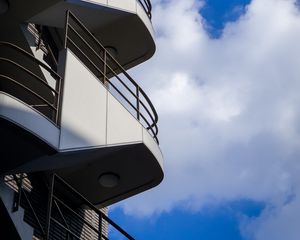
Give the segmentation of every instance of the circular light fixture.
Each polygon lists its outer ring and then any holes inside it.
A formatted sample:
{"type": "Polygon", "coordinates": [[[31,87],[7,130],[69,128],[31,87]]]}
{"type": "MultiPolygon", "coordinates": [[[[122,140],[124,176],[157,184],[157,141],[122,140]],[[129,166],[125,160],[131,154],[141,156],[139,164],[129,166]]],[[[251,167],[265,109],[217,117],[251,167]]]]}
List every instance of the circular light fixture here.
{"type": "Polygon", "coordinates": [[[108,188],[112,188],[117,186],[118,185],[120,180],[120,176],[116,174],[111,172],[109,172],[101,174],[99,178],[98,177],[98,182],[99,182],[101,186],[108,188]]]}
{"type": "Polygon", "coordinates": [[[9,5],[7,1],[8,0],[0,0],[0,15],[6,13],[8,11],[9,5]]]}

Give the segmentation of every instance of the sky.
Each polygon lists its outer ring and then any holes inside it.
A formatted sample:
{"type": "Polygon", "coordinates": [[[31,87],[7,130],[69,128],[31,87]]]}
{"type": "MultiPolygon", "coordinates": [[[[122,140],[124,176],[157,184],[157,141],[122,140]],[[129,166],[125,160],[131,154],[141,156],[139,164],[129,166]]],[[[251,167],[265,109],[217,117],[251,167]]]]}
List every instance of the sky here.
{"type": "Polygon", "coordinates": [[[156,52],[153,58],[132,70],[131,74],[137,79],[150,97],[159,114],[160,146],[164,155],[164,166],[165,178],[158,187],[119,203],[111,208],[110,217],[122,226],[138,239],[177,240],[299,240],[300,232],[299,224],[300,220],[300,115],[300,49],[299,45],[300,33],[300,12],[299,3],[295,0],[153,0],[153,24],[156,34],[156,52]]]}

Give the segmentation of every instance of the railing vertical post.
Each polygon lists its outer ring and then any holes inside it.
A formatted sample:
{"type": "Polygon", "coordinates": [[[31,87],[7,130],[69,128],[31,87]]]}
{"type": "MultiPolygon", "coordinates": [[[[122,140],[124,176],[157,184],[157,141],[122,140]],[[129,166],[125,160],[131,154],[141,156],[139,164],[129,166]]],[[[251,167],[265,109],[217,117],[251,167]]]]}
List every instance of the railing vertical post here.
{"type": "Polygon", "coordinates": [[[65,28],[64,44],[64,49],[68,48],[67,47],[68,30],[69,22],[69,16],[70,12],[69,9],[66,13],[65,28]]]}
{"type": "Polygon", "coordinates": [[[50,178],[49,190],[48,195],[48,202],[47,211],[46,228],[46,240],[49,240],[50,238],[50,228],[51,222],[52,206],[53,192],[54,186],[55,176],[53,173],[50,178]]]}
{"type": "Polygon", "coordinates": [[[138,85],[136,88],[136,92],[137,106],[137,120],[141,121],[140,120],[140,96],[139,95],[140,91],[140,87],[138,85]]]}
{"type": "Polygon", "coordinates": [[[60,106],[61,90],[62,80],[60,77],[58,81],[57,79],[57,85],[56,89],[57,93],[56,100],[56,109],[57,109],[56,111],[55,122],[58,126],[59,125],[60,109],[61,109],[60,106]]]}
{"type": "Polygon", "coordinates": [[[14,200],[13,207],[12,211],[14,212],[18,211],[19,207],[21,203],[21,199],[23,184],[23,175],[21,175],[21,179],[16,177],[17,176],[14,176],[16,183],[18,187],[18,193],[16,193],[14,200]]]}
{"type": "Polygon", "coordinates": [[[107,82],[106,84],[106,80],[107,64],[107,53],[105,48],[103,48],[103,56],[104,54],[103,59],[104,60],[103,63],[104,66],[103,71],[103,82],[106,87],[108,87],[107,82]]]}
{"type": "Polygon", "coordinates": [[[99,233],[98,240],[102,240],[102,223],[103,217],[102,216],[102,212],[100,212],[99,217],[99,233]]]}

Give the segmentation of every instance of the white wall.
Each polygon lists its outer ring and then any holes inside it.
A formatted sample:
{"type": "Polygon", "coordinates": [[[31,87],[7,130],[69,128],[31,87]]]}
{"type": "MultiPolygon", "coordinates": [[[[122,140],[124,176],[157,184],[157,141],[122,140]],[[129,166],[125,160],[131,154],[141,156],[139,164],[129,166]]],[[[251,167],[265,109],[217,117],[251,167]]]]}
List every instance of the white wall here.
{"type": "Polygon", "coordinates": [[[62,104],[61,124],[60,147],[61,150],[67,150],[83,148],[101,147],[107,145],[113,145],[137,143],[143,142],[143,126],[131,114],[116,98],[112,96],[106,88],[85,66],[70,50],[61,52],[65,54],[65,58],[64,89],[62,104]]]}
{"type": "Polygon", "coordinates": [[[59,140],[59,129],[51,122],[44,116],[37,111],[16,98],[13,97],[5,93],[0,92],[0,116],[13,122],[23,128],[24,128],[41,139],[47,143],[51,146],[57,149],[59,140]]]}

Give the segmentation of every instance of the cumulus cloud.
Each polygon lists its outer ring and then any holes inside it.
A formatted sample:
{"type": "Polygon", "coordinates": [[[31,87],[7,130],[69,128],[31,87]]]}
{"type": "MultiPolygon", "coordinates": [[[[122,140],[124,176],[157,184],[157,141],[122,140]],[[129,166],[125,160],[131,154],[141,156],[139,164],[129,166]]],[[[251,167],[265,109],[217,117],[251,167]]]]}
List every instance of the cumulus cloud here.
{"type": "Polygon", "coordinates": [[[245,13],[237,21],[226,24],[220,39],[211,39],[205,30],[207,24],[198,12],[205,2],[193,0],[172,0],[162,1],[156,0],[154,4],[154,27],[157,33],[157,52],[154,58],[133,71],[137,79],[143,79],[142,84],[149,94],[158,111],[160,119],[160,140],[165,159],[165,179],[159,187],[120,204],[126,213],[145,216],[171,210],[175,207],[185,207],[194,211],[200,211],[202,206],[241,199],[249,199],[266,203],[267,207],[259,217],[252,219],[245,217],[241,220],[241,230],[247,238],[260,240],[271,239],[295,239],[300,233],[296,223],[300,221],[300,181],[299,177],[300,167],[300,93],[300,53],[299,49],[300,29],[300,13],[294,0],[254,0],[248,5],[245,13]],[[289,236],[280,234],[281,230],[291,231],[289,236]]]}

